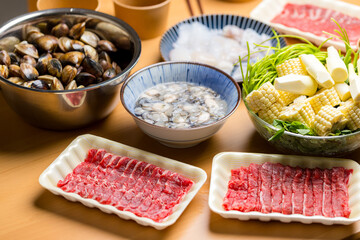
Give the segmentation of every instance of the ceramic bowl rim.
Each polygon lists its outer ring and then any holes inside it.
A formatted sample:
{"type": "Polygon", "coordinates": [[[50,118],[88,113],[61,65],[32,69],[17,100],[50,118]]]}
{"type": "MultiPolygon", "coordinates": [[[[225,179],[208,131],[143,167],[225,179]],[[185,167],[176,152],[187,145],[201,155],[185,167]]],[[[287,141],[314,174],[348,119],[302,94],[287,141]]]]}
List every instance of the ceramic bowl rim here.
{"type": "Polygon", "coordinates": [[[215,67],[205,64],[193,62],[179,61],[167,61],[153,64],[143,68],[137,71],[127,78],[121,87],[120,96],[122,104],[128,113],[135,119],[139,121],[147,126],[149,126],[160,129],[166,129],[169,131],[179,132],[182,131],[193,131],[207,128],[218,124],[224,122],[228,118],[235,112],[239,105],[241,101],[241,91],[239,85],[230,75],[219,69],[215,67]],[[165,127],[155,125],[147,122],[139,118],[132,113],[128,108],[125,103],[124,94],[125,89],[129,82],[138,75],[143,72],[156,67],[164,65],[172,65],[174,64],[197,65],[201,67],[209,68],[219,72],[224,75],[232,82],[236,89],[238,94],[237,95],[238,98],[235,105],[233,109],[222,118],[213,123],[202,126],[191,128],[182,128],[176,129],[165,127]]]}
{"type": "Polygon", "coordinates": [[[67,15],[82,15],[86,16],[89,14],[107,19],[125,29],[129,35],[133,38],[134,46],[134,53],[132,58],[128,65],[121,73],[110,79],[96,84],[92,86],[88,86],[80,89],[66,90],[51,90],[35,89],[22,86],[11,82],[1,76],[0,77],[0,81],[6,84],[22,90],[31,91],[42,93],[58,94],[80,92],[87,91],[99,88],[105,85],[109,85],[111,82],[115,81],[120,77],[127,76],[131,70],[137,63],[139,60],[141,52],[141,41],[138,35],[134,29],[128,24],[124,21],[108,14],[92,10],[87,9],[73,8],[59,8],[55,9],[49,9],[38,11],[26,13],[13,18],[4,23],[0,25],[0,35],[6,31],[19,24],[26,24],[27,21],[36,19],[38,17],[48,17],[55,16],[60,14],[67,15]]]}
{"type": "MultiPolygon", "coordinates": [[[[169,34],[170,31],[176,28],[177,33],[178,29],[181,24],[184,24],[190,22],[198,22],[202,23],[199,21],[197,21],[197,19],[211,17],[215,16],[216,17],[220,16],[229,17],[234,17],[246,19],[249,19],[262,24],[269,27],[271,29],[276,32],[277,35],[280,35],[278,31],[266,23],[250,17],[240,15],[232,14],[226,14],[217,13],[213,14],[206,14],[197,16],[193,16],[182,20],[173,25],[165,32],[162,34],[160,42],[159,47],[161,58],[165,61],[171,61],[168,55],[165,59],[162,49],[163,49],[163,45],[165,41],[164,37],[169,34]]],[[[283,39],[285,46],[287,45],[286,39],[281,37],[279,37],[279,39],[283,39]]],[[[245,0],[248,1],[250,0],[245,0]]]]}

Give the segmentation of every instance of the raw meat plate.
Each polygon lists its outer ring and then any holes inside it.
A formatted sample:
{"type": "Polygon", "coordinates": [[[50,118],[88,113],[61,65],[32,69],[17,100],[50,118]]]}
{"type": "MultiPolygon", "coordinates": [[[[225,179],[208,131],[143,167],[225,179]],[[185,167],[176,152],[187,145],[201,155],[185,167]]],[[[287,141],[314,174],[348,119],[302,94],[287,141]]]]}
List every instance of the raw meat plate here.
{"type": "MultiPolygon", "coordinates": [[[[278,30],[281,33],[301,36],[318,45],[319,45],[330,36],[321,32],[324,30],[332,34],[339,35],[332,30],[339,29],[333,22],[328,20],[332,17],[338,21],[347,31],[349,35],[352,48],[355,50],[358,48],[357,44],[360,34],[359,22],[360,10],[360,6],[347,3],[341,1],[327,0],[264,0],[251,12],[250,16],[271,26],[278,30]],[[288,4],[307,5],[309,6],[304,6],[300,9],[296,10],[292,9],[288,4]],[[284,18],[289,18],[288,22],[284,25],[278,22],[286,19],[284,18]],[[312,19],[310,24],[306,21],[302,21],[305,19],[312,19]],[[273,22],[274,18],[277,18],[278,23],[273,22]],[[284,9],[288,5],[287,9],[281,14],[284,9]],[[300,23],[299,27],[297,27],[296,23],[300,23]],[[315,34],[310,32],[315,30],[315,34]],[[302,19],[297,22],[296,19],[302,19]],[[309,17],[306,12],[306,11],[308,11],[309,17]]],[[[332,45],[338,49],[345,51],[345,46],[341,40],[330,40],[324,46],[328,46],[332,45]]]]}
{"type": "Polygon", "coordinates": [[[147,152],[99,137],[91,135],[83,135],[76,138],[40,176],[39,181],[42,186],[57,195],[61,195],[72,201],[78,201],[89,207],[96,207],[107,213],[113,213],[124,219],[131,219],[142,225],[151,226],[157,229],[162,229],[169,226],[175,222],[204,183],[207,177],[205,172],[199,168],[147,152]],[[162,190],[149,192],[148,197],[152,194],[159,195],[156,202],[145,211],[136,211],[136,197],[141,197],[138,193],[147,191],[139,191],[139,187],[148,186],[148,191],[152,182],[146,178],[146,173],[152,172],[150,176],[159,180],[152,190],[162,190]],[[128,168],[124,170],[117,182],[123,184],[121,190],[116,192],[123,195],[116,196],[107,191],[117,185],[106,182],[117,176],[118,172],[113,168],[123,168],[125,161],[128,168]],[[172,199],[165,193],[174,190],[174,185],[169,185],[179,180],[184,186],[172,199]],[[136,175],[135,171],[145,170],[138,180],[145,180],[141,182],[135,182],[136,175]],[[171,179],[168,184],[162,185],[161,181],[171,179]],[[165,211],[158,211],[160,206],[164,206],[165,211]],[[136,170],[131,174],[127,174],[131,169],[136,170]],[[87,181],[81,181],[86,174],[87,181]],[[120,201],[115,201],[115,197],[119,197],[120,201]],[[91,169],[91,174],[85,173],[91,169]],[[92,186],[84,187],[87,183],[92,186]],[[169,203],[165,208],[164,202],[169,203]],[[98,162],[97,157],[103,159],[98,162]],[[146,181],[147,185],[142,186],[146,181]],[[137,196],[131,197],[134,193],[137,196]],[[179,193],[184,190],[183,194],[179,193]],[[73,191],[68,192],[63,190],[73,191]]]}
{"type": "MultiPolygon", "coordinates": [[[[257,219],[263,221],[278,220],[284,222],[300,222],[308,224],[311,223],[320,223],[328,225],[337,224],[342,224],[346,225],[354,222],[360,220],[360,168],[359,164],[354,161],[346,159],[312,157],[284,155],[261,154],[251,153],[227,152],[216,154],[213,161],[210,188],[209,205],[211,210],[226,218],[235,218],[243,220],[257,219]],[[285,166],[297,168],[298,167],[312,169],[318,168],[322,170],[340,167],[353,170],[349,183],[348,191],[349,195],[349,205],[351,212],[349,218],[341,217],[307,216],[299,214],[291,214],[285,211],[284,215],[280,209],[275,210],[278,212],[270,212],[271,207],[279,207],[276,203],[276,198],[271,200],[272,206],[268,205],[263,205],[254,203],[252,207],[245,204],[239,204],[239,209],[244,210],[244,212],[237,210],[226,211],[224,207],[224,198],[227,194],[228,190],[228,184],[231,177],[231,171],[243,168],[253,167],[257,164],[264,164],[265,162],[274,164],[279,163],[285,166]]],[[[298,209],[300,214],[305,209],[309,216],[310,211],[315,211],[316,207],[311,210],[311,203],[305,208],[298,209]]],[[[302,195],[296,196],[299,199],[306,201],[310,200],[305,196],[308,189],[305,187],[302,195]]],[[[270,191],[276,192],[275,185],[270,191]]],[[[269,188],[274,186],[263,186],[269,188]]],[[[266,200],[267,196],[262,196],[266,200]]],[[[317,205],[315,200],[313,205],[317,205]]],[[[302,180],[306,181],[306,177],[302,180]]]]}

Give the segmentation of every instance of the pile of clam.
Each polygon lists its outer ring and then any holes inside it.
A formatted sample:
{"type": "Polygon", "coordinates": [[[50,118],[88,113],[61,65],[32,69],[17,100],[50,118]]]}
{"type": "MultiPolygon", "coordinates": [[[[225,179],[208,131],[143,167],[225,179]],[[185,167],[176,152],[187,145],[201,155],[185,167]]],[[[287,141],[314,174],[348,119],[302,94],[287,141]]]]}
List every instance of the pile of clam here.
{"type": "Polygon", "coordinates": [[[116,76],[121,70],[117,63],[110,58],[111,54],[118,50],[113,43],[107,40],[101,38],[95,33],[90,30],[86,29],[86,20],[70,27],[66,22],[60,22],[50,28],[48,24],[27,25],[22,28],[22,41],[15,37],[4,39],[0,42],[0,61],[0,75],[9,81],[31,88],[50,90],[67,90],[81,88],[107,80],[116,76]],[[11,43],[12,46],[1,47],[4,42],[7,44],[11,43]]]}

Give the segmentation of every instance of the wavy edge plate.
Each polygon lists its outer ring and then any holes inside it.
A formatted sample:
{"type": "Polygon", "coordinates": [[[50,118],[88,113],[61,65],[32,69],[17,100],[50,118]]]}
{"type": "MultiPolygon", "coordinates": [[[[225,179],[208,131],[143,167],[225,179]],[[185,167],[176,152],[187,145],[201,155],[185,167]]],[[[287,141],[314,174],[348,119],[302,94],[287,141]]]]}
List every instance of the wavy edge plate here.
{"type": "Polygon", "coordinates": [[[241,220],[257,220],[264,221],[277,220],[285,223],[294,222],[300,222],[305,224],[316,223],[327,225],[339,224],[348,225],[360,220],[360,165],[355,161],[348,159],[343,159],[319,157],[301,156],[274,154],[246,153],[242,152],[223,152],[214,156],[213,160],[210,185],[209,198],[209,206],[211,210],[225,218],[233,218],[241,220]],[[251,163],[255,163],[260,164],[265,162],[281,163],[285,165],[313,168],[318,167],[323,168],[340,166],[355,170],[349,181],[349,203],[351,210],[351,214],[349,218],[340,217],[330,218],[319,216],[306,216],[298,214],[288,215],[277,213],[272,213],[266,214],[258,212],[250,212],[246,213],[238,211],[225,211],[222,206],[223,200],[228,188],[228,181],[230,180],[231,170],[243,166],[247,166],[251,163]]]}
{"type": "MultiPolygon", "coordinates": [[[[360,6],[355,5],[347,3],[341,1],[329,0],[268,0],[264,0],[259,4],[251,11],[250,16],[251,17],[267,24],[278,30],[278,31],[282,33],[287,34],[297,35],[305,38],[317,45],[319,45],[327,39],[308,32],[304,32],[298,29],[284,26],[284,25],[276,23],[272,23],[271,20],[282,11],[284,6],[286,3],[305,4],[309,4],[338,11],[350,16],[356,17],[360,16],[360,6]]],[[[330,40],[323,45],[325,46],[333,46],[345,52],[345,43],[330,40]]],[[[356,50],[358,46],[352,46],[353,49],[356,50]]]]}
{"type": "Polygon", "coordinates": [[[106,213],[115,214],[121,218],[128,220],[131,219],[141,225],[154,227],[159,230],[163,229],[175,223],[185,209],[205,182],[207,178],[206,172],[200,168],[158,155],[100,137],[89,134],[79,136],[69,144],[67,148],[46,168],[39,178],[39,183],[46,189],[56,195],[60,195],[71,201],[78,201],[88,207],[95,207],[106,213]],[[87,152],[90,148],[102,148],[114,154],[126,156],[151,163],[168,170],[174,171],[187,177],[193,180],[194,184],[190,190],[175,208],[173,213],[161,222],[156,222],[148,218],[143,217],[139,217],[132,213],[127,211],[121,211],[114,207],[109,205],[101,204],[95,200],[83,198],[75,193],[69,193],[64,191],[56,186],[58,181],[62,179],[76,167],[81,162],[85,159],[87,152]]]}
{"type": "MultiPolygon", "coordinates": [[[[276,30],[272,29],[272,27],[261,21],[254,19],[238,15],[224,14],[207,14],[209,15],[204,15],[192,17],[179,22],[168,29],[162,36],[160,42],[160,51],[162,59],[166,61],[170,61],[169,54],[173,47],[174,42],[178,39],[179,33],[178,33],[180,25],[186,23],[199,22],[205,25],[211,29],[222,29],[226,25],[235,25],[243,29],[250,28],[254,29],[258,32],[264,33],[270,36],[274,36],[273,30],[278,34],[279,34],[276,30]]],[[[285,39],[281,37],[279,38],[281,47],[285,47],[287,45],[285,39]]],[[[273,46],[276,46],[278,40],[274,39],[271,42],[273,46]]]]}

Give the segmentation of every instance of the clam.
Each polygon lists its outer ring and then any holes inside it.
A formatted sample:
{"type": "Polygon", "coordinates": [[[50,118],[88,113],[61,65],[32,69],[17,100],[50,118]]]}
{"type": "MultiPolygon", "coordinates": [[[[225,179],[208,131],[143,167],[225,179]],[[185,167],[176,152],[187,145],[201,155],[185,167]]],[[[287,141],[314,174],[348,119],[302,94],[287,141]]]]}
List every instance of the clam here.
{"type": "Polygon", "coordinates": [[[37,72],[36,68],[31,65],[27,63],[21,63],[20,66],[20,71],[21,75],[24,80],[29,81],[36,79],[39,75],[38,70],[37,72]]]}
{"type": "Polygon", "coordinates": [[[97,62],[98,62],[99,58],[98,54],[96,50],[96,49],[89,45],[85,45],[83,48],[83,53],[84,51],[85,56],[90,58],[97,62]]]}
{"type": "Polygon", "coordinates": [[[37,80],[29,82],[31,88],[38,89],[46,90],[50,90],[50,87],[45,81],[41,80],[37,80]]]}
{"type": "Polygon", "coordinates": [[[83,31],[85,32],[81,35],[80,40],[86,44],[87,44],[95,48],[97,47],[98,41],[100,41],[99,37],[94,33],[89,31],[83,31]]]}
{"type": "Polygon", "coordinates": [[[80,38],[84,32],[85,30],[85,22],[81,22],[76,24],[71,28],[69,32],[69,36],[75,39],[80,39],[80,38]]]}
{"type": "Polygon", "coordinates": [[[63,57],[64,53],[60,52],[55,52],[53,53],[52,54],[53,58],[60,59],[62,55],[63,57]]]}
{"type": "Polygon", "coordinates": [[[103,69],[99,63],[88,57],[85,57],[83,61],[82,60],[82,66],[86,72],[90,73],[97,77],[101,77],[103,74],[103,69]]]}
{"type": "Polygon", "coordinates": [[[19,43],[20,43],[20,39],[16,37],[12,36],[8,36],[10,37],[5,37],[1,39],[0,40],[0,50],[5,50],[9,52],[10,52],[14,51],[15,47],[14,46],[19,43]]]}
{"type": "Polygon", "coordinates": [[[27,39],[28,37],[31,33],[38,32],[38,33],[42,31],[37,27],[33,25],[25,25],[24,27],[23,25],[22,32],[22,37],[23,39],[27,39]]]}
{"type": "Polygon", "coordinates": [[[75,80],[78,86],[79,85],[87,86],[96,82],[96,77],[93,75],[89,73],[85,72],[82,72],[80,73],[76,76],[75,80]]]}
{"type": "Polygon", "coordinates": [[[38,57],[39,59],[38,51],[35,47],[34,45],[30,44],[25,41],[15,45],[15,52],[18,53],[23,56],[26,55],[32,56],[33,57],[37,59],[38,57]]]}
{"type": "Polygon", "coordinates": [[[35,67],[36,65],[36,60],[32,57],[28,55],[24,55],[20,60],[20,63],[27,63],[35,67]]]}
{"type": "Polygon", "coordinates": [[[9,66],[11,64],[11,60],[10,56],[6,50],[1,50],[0,53],[0,64],[9,66]]]}
{"type": "Polygon", "coordinates": [[[51,52],[55,50],[58,45],[58,38],[51,35],[45,35],[36,39],[35,38],[34,44],[35,44],[40,48],[46,52],[51,52]]]}
{"type": "Polygon", "coordinates": [[[21,85],[25,82],[21,77],[9,77],[7,80],[11,82],[16,84],[21,85]]]}
{"type": "Polygon", "coordinates": [[[20,64],[20,60],[21,60],[19,56],[16,54],[12,52],[8,52],[9,55],[11,60],[11,64],[15,64],[19,65],[20,64]]]}
{"type": "Polygon", "coordinates": [[[58,78],[60,78],[62,73],[62,66],[61,61],[55,58],[51,58],[53,59],[50,59],[47,65],[47,69],[49,74],[58,78]]]}
{"type": "Polygon", "coordinates": [[[65,90],[70,90],[77,89],[78,88],[75,80],[73,80],[68,84],[66,85],[65,90]]]}
{"type": "Polygon", "coordinates": [[[70,38],[66,37],[60,37],[59,40],[59,44],[58,44],[60,49],[62,50],[60,51],[67,52],[72,50],[72,40],[70,38]]]}
{"type": "Polygon", "coordinates": [[[43,81],[45,82],[49,85],[51,90],[64,90],[63,84],[61,82],[58,78],[50,75],[41,75],[43,76],[39,76],[38,79],[43,81]]]}
{"type": "Polygon", "coordinates": [[[70,65],[66,65],[63,69],[61,77],[62,83],[65,85],[69,84],[75,77],[77,74],[77,69],[74,67],[70,65]]]}
{"type": "Polygon", "coordinates": [[[69,32],[69,28],[67,24],[65,23],[60,23],[58,24],[54,27],[52,28],[51,33],[53,35],[56,37],[60,38],[61,37],[66,36],[69,32]]]}
{"type": "Polygon", "coordinates": [[[117,49],[113,43],[107,40],[101,40],[99,41],[98,42],[98,46],[97,44],[98,49],[102,50],[103,51],[112,52],[116,52],[117,50],[117,49]]]}
{"type": "Polygon", "coordinates": [[[104,51],[102,51],[101,53],[100,51],[99,58],[99,63],[102,67],[105,71],[106,70],[112,67],[111,63],[111,59],[108,54],[104,51]]]}
{"type": "Polygon", "coordinates": [[[52,58],[52,55],[50,53],[46,53],[40,56],[36,65],[37,66],[35,66],[38,71],[40,75],[44,75],[47,71],[47,67],[48,63],[52,58]]]}
{"type": "Polygon", "coordinates": [[[4,78],[8,78],[9,74],[9,70],[7,66],[5,65],[0,65],[0,76],[4,78]]]}
{"type": "Polygon", "coordinates": [[[85,56],[84,53],[76,51],[71,51],[66,53],[60,57],[60,61],[61,61],[63,65],[67,65],[70,64],[77,67],[80,66],[85,56]]]}
{"type": "Polygon", "coordinates": [[[115,69],[111,68],[110,68],[106,70],[105,70],[102,76],[104,80],[107,80],[115,77],[116,76],[116,72],[115,69]]]}
{"type": "Polygon", "coordinates": [[[33,32],[29,34],[26,39],[29,43],[34,43],[37,38],[44,36],[45,35],[41,32],[33,32]]]}
{"type": "Polygon", "coordinates": [[[17,77],[21,78],[21,71],[19,66],[14,64],[12,64],[8,67],[9,71],[9,76],[12,77],[17,77]]]}
{"type": "Polygon", "coordinates": [[[71,43],[71,50],[78,51],[82,51],[85,45],[84,43],[78,40],[72,40],[71,43]]]}
{"type": "Polygon", "coordinates": [[[119,74],[121,71],[120,65],[119,67],[118,64],[116,62],[112,62],[112,68],[114,68],[116,72],[116,74],[119,74]]]}

